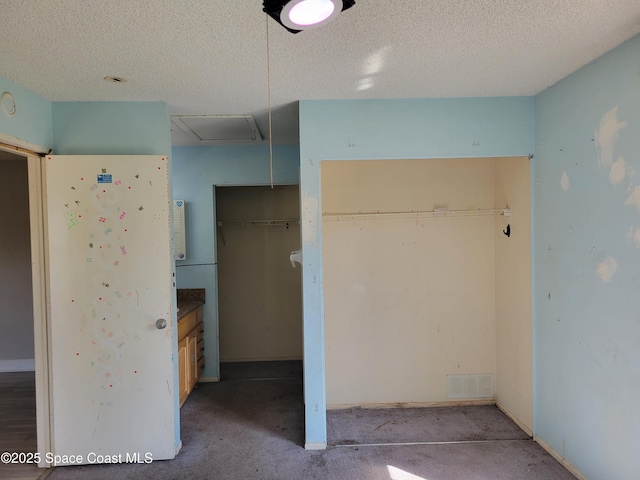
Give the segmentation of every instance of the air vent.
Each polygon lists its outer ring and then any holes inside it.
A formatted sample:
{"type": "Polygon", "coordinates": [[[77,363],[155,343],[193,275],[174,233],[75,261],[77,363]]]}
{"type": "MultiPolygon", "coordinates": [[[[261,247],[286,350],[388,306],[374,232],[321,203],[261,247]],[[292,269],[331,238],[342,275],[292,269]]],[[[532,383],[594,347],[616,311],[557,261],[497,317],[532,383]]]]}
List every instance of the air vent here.
{"type": "Polygon", "coordinates": [[[172,123],[172,145],[207,145],[230,144],[241,144],[261,142],[262,137],[252,115],[214,115],[198,116],[176,115],[171,117],[172,123]]]}
{"type": "Polygon", "coordinates": [[[493,398],[493,374],[480,374],[478,375],[447,375],[447,398],[456,399],[489,398],[493,398]]]}

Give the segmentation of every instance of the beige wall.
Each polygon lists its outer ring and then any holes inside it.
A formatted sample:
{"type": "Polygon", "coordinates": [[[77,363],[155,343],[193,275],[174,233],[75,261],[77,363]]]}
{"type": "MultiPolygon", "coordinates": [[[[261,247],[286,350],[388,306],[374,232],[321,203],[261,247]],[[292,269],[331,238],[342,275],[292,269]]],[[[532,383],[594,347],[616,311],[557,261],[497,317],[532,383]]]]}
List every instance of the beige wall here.
{"type": "MultiPolygon", "coordinates": [[[[447,402],[446,375],[451,374],[496,374],[495,321],[495,225],[493,216],[336,221],[324,216],[323,229],[327,404],[331,405],[447,402]]],[[[323,212],[333,213],[342,212],[428,210],[447,206],[450,210],[489,209],[494,207],[494,159],[458,159],[446,160],[322,162],[322,190],[323,212]]]]}
{"type": "Polygon", "coordinates": [[[529,159],[525,157],[496,159],[495,170],[495,205],[508,204],[513,213],[510,218],[497,217],[495,233],[496,267],[496,351],[497,365],[495,391],[498,404],[520,423],[523,428],[531,434],[533,429],[532,335],[531,262],[530,173],[529,159]],[[511,235],[508,239],[502,232],[509,223],[511,228],[511,235]]]}
{"type": "Polygon", "coordinates": [[[493,374],[495,399],[526,428],[532,424],[529,164],[527,158],[471,159],[322,162],[323,236],[327,402],[329,406],[351,405],[448,402],[446,377],[450,374],[493,374]],[[508,204],[512,210],[512,217],[492,216],[402,218],[398,215],[368,220],[327,215],[339,213],[426,211],[444,207],[453,210],[504,208],[508,204]],[[501,232],[511,223],[511,239],[501,232]]]}
{"type": "Polygon", "coordinates": [[[217,229],[217,244],[220,350],[220,361],[246,361],[296,359],[302,358],[301,270],[299,265],[294,270],[289,260],[290,252],[300,248],[300,230],[297,222],[290,224],[288,228],[281,226],[243,226],[224,223],[245,220],[287,220],[299,218],[299,195],[297,186],[278,186],[273,189],[266,187],[216,187],[217,221],[224,224],[217,229]]]}
{"type": "Polygon", "coordinates": [[[29,213],[27,163],[24,158],[6,153],[0,152],[0,226],[0,304],[2,308],[0,315],[0,371],[12,369],[11,365],[17,365],[15,360],[32,360],[34,356],[33,310],[32,295],[29,213]]]}

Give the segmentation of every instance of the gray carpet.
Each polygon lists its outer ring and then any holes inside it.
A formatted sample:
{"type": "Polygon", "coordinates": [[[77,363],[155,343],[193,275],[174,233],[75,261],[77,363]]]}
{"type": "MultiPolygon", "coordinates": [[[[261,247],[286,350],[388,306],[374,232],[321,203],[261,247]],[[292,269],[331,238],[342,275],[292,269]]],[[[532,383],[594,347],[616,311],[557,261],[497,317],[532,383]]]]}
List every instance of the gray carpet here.
{"type": "Polygon", "coordinates": [[[224,362],[220,364],[220,371],[221,379],[225,381],[232,380],[278,379],[302,378],[302,360],[294,361],[245,362],[224,362]]]}
{"type": "Polygon", "coordinates": [[[495,406],[472,406],[466,407],[411,408],[401,409],[368,409],[352,408],[344,410],[329,411],[327,416],[329,445],[375,444],[425,442],[454,442],[500,440],[526,440],[530,438],[495,406]]]}
{"type": "MultiPolygon", "coordinates": [[[[201,384],[186,401],[181,412],[183,448],[175,460],[141,465],[58,467],[49,478],[55,480],[94,479],[146,479],[150,478],[204,480],[269,479],[402,480],[490,480],[562,480],[575,478],[538,445],[530,440],[508,440],[455,444],[369,447],[343,446],[330,447],[324,451],[307,451],[303,449],[303,427],[302,382],[300,378],[277,380],[224,381],[217,384],[201,384]]],[[[387,427],[396,431],[383,430],[387,438],[402,438],[407,413],[400,410],[362,410],[345,414],[356,417],[353,434],[343,430],[339,435],[358,444],[368,437],[359,436],[372,430],[377,434],[387,427]],[[390,419],[389,423],[375,431],[381,419],[390,419]],[[359,426],[359,421],[370,426],[366,428],[359,426]]],[[[492,425],[500,424],[497,435],[510,436],[512,431],[503,427],[504,419],[482,423],[478,418],[486,418],[486,412],[474,413],[474,407],[465,407],[466,413],[437,411],[431,421],[441,424],[443,435],[458,419],[463,418],[472,431],[453,433],[446,438],[474,437],[480,429],[484,438],[490,439],[492,425]]],[[[338,431],[335,412],[330,412],[332,436],[338,431]]],[[[435,414],[430,411],[424,411],[427,417],[435,414]]],[[[489,416],[493,419],[496,412],[491,410],[489,416]]],[[[336,443],[337,436],[329,440],[336,443]]]]}

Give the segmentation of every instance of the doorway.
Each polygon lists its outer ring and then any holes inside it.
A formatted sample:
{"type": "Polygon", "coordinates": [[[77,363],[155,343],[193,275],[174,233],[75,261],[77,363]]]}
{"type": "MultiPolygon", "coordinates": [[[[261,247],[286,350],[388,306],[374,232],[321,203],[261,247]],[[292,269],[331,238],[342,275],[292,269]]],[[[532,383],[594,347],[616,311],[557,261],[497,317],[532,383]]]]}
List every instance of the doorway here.
{"type": "MultiPolygon", "coordinates": [[[[28,164],[26,157],[0,150],[0,200],[5,207],[0,214],[0,221],[4,227],[0,231],[0,303],[3,307],[3,313],[0,317],[0,422],[5,426],[0,433],[0,452],[37,452],[35,359],[34,342],[34,317],[30,218],[28,164]]],[[[18,475],[22,478],[37,478],[42,471],[32,465],[2,465],[0,467],[0,477],[7,473],[9,477],[18,475]]]]}
{"type": "Polygon", "coordinates": [[[273,187],[215,187],[217,238],[219,339],[221,379],[268,378],[302,376],[302,326],[301,267],[294,268],[289,258],[292,251],[300,249],[299,200],[299,187],[295,185],[273,187]]]}

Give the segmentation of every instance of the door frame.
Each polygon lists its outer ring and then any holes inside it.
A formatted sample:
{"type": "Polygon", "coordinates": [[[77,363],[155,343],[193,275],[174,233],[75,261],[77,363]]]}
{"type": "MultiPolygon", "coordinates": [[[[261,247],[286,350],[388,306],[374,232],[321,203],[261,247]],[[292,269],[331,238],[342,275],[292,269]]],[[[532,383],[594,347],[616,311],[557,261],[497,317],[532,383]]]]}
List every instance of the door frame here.
{"type": "MultiPolygon", "coordinates": [[[[37,444],[39,452],[52,452],[50,402],[49,337],[48,329],[49,325],[47,310],[46,269],[44,217],[44,201],[42,183],[42,169],[44,165],[44,158],[33,155],[27,157],[28,167],[31,236],[33,297],[34,311],[34,348],[36,391],[36,414],[37,444]]],[[[41,454],[41,459],[38,466],[42,468],[50,467],[41,454]]]]}
{"type": "Polygon", "coordinates": [[[24,158],[27,162],[28,180],[29,215],[32,275],[33,320],[34,324],[35,393],[36,397],[36,423],[37,451],[42,453],[37,467],[46,468],[52,466],[45,461],[44,452],[51,452],[51,426],[49,389],[50,383],[49,358],[49,343],[46,288],[46,268],[44,218],[44,198],[42,184],[43,157],[38,154],[45,154],[47,150],[38,146],[19,141],[17,139],[0,134],[0,149],[24,158]]]}

